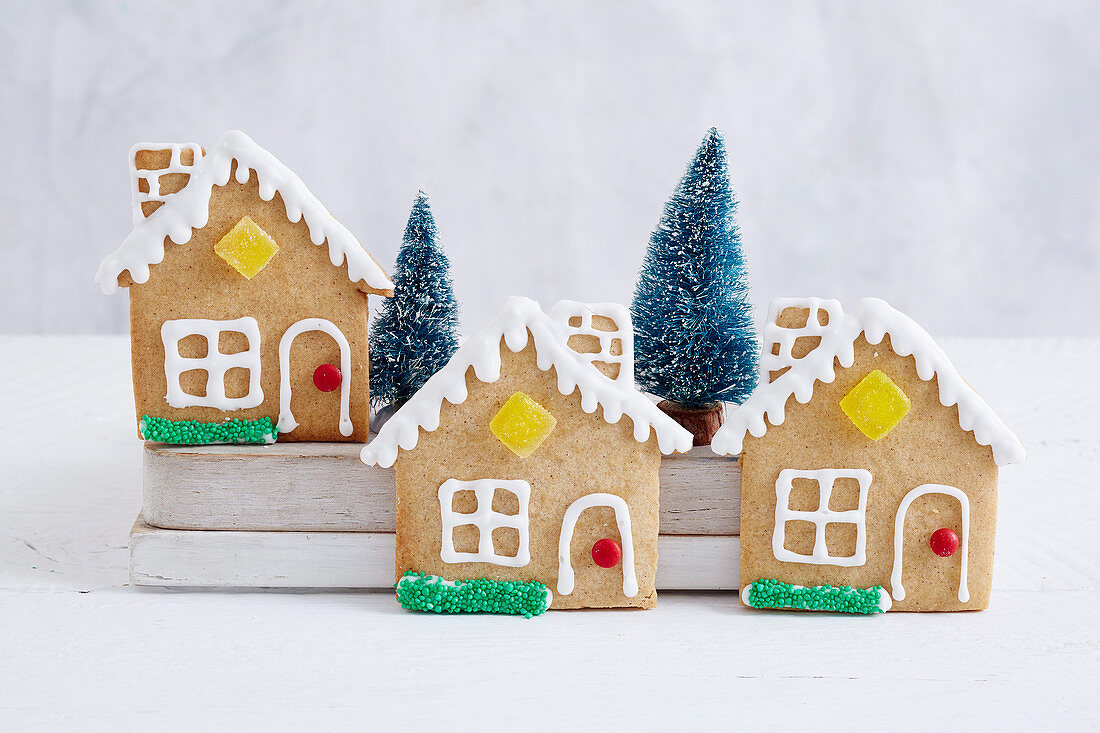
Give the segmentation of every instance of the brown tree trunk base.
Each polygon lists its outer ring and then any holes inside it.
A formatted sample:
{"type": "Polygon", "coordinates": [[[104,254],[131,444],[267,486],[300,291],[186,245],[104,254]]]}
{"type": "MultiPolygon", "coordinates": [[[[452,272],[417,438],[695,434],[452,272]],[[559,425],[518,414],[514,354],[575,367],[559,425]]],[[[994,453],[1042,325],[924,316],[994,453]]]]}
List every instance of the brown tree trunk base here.
{"type": "Polygon", "coordinates": [[[723,422],[724,416],[723,404],[719,402],[710,403],[700,407],[689,407],[666,400],[658,403],[658,408],[668,415],[687,430],[693,434],[693,445],[697,446],[710,445],[713,437],[723,422]]]}

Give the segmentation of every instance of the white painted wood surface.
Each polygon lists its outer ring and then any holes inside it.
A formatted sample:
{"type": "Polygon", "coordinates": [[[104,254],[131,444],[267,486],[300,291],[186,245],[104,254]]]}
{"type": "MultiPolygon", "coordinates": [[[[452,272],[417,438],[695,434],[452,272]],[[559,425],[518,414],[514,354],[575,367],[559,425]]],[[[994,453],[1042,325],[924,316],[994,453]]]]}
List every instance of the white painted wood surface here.
{"type": "MultiPolygon", "coordinates": [[[[134,585],[196,587],[341,588],[389,589],[394,581],[395,534],[390,533],[344,532],[175,530],[151,527],[139,516],[130,534],[130,577],[134,585]]],[[[659,564],[656,582],[658,590],[738,590],[739,537],[733,536],[699,535],[664,535],[658,538],[659,564]]]]}
{"type": "MultiPolygon", "coordinates": [[[[170,529],[259,530],[395,532],[395,490],[393,469],[366,466],[358,458],[361,445],[342,443],[278,443],[267,446],[173,446],[148,442],[143,453],[143,516],[148,525],[170,529]]],[[[667,456],[662,460],[660,533],[680,535],[737,535],[739,527],[740,477],[736,460],[715,455],[708,447],[697,447],[687,454],[667,456]]]]}
{"type": "Polygon", "coordinates": [[[387,591],[192,591],[128,586],[127,535],[141,504],[141,443],[134,435],[125,338],[0,337],[0,630],[0,730],[133,730],[428,729],[679,729],[699,725],[756,729],[833,729],[851,723],[903,730],[1088,730],[1100,719],[1094,680],[1100,678],[1100,551],[1100,394],[1095,386],[1100,340],[945,340],[943,345],[966,377],[1020,435],[1029,451],[1029,464],[1002,472],[995,587],[990,611],[966,614],[890,614],[869,618],[749,611],[730,592],[663,592],[655,610],[553,612],[537,619],[423,616],[402,611],[387,591]]]}

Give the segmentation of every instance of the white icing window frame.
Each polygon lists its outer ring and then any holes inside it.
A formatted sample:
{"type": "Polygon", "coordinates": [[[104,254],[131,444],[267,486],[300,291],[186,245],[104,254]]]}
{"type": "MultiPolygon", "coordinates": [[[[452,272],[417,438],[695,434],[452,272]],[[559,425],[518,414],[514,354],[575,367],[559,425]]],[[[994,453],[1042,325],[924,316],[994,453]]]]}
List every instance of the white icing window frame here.
{"type": "Polygon", "coordinates": [[[529,507],[531,487],[527,481],[519,480],[481,479],[470,481],[448,479],[438,489],[442,526],[441,559],[446,563],[482,562],[509,567],[523,567],[530,563],[529,531],[529,507]],[[498,555],[495,551],[492,535],[494,530],[503,527],[516,529],[519,535],[519,545],[515,556],[498,555]],[[458,552],[454,546],[454,528],[467,525],[476,526],[479,531],[479,547],[477,552],[458,552]],[[518,503],[518,513],[513,515],[498,513],[491,508],[496,491],[506,491],[516,496],[518,503]],[[453,498],[458,491],[474,491],[477,509],[473,513],[454,512],[453,507],[453,498]]]}
{"type": "Polygon", "coordinates": [[[261,370],[260,333],[256,318],[243,317],[234,320],[178,319],[165,321],[160,328],[165,357],[164,367],[167,384],[166,401],[173,408],[210,407],[228,411],[257,407],[263,403],[264,397],[260,382],[261,370]],[[249,370],[249,388],[247,394],[241,397],[232,398],[225,396],[225,374],[234,367],[249,370]],[[193,395],[184,391],[180,383],[182,373],[192,370],[201,370],[207,373],[206,394],[202,396],[193,395]],[[220,335],[226,332],[241,333],[247,338],[248,346],[247,350],[234,354],[224,354],[219,351],[220,335]],[[207,354],[203,357],[182,357],[179,352],[179,342],[190,336],[201,336],[207,341],[207,354]]]}
{"type": "Polygon", "coordinates": [[[772,536],[773,554],[778,561],[785,562],[853,567],[866,565],[866,508],[872,474],[864,469],[821,469],[811,470],[783,469],[776,481],[775,523],[772,536]],[[856,527],[856,545],[852,556],[829,556],[825,537],[826,525],[831,523],[852,524],[856,527]],[[794,552],[785,548],[786,524],[792,521],[806,521],[815,524],[815,539],[812,554],[808,555],[794,552]],[[798,511],[790,509],[789,503],[794,480],[802,478],[816,481],[819,493],[819,504],[817,511],[798,511]],[[853,478],[859,483],[858,508],[853,510],[835,511],[828,508],[835,481],[839,478],[853,478]]]}
{"type": "Polygon", "coordinates": [[[197,143],[141,143],[131,148],[130,161],[134,225],[138,224],[146,218],[142,209],[142,203],[157,201],[164,203],[173,194],[161,195],[160,190],[160,179],[163,175],[181,173],[190,175],[195,167],[203,157],[201,146],[197,143]],[[171,150],[171,159],[168,167],[161,169],[138,169],[136,163],[137,153],[141,151],[159,152],[171,150]],[[193,152],[193,164],[187,165],[182,163],[182,153],[185,149],[193,152]],[[145,180],[148,186],[148,192],[141,192],[139,186],[140,180],[145,180]]]}
{"type": "Polygon", "coordinates": [[[839,301],[819,298],[781,298],[773,301],[763,335],[764,347],[761,354],[760,371],[764,377],[788,367],[792,367],[801,359],[796,359],[792,352],[794,344],[799,338],[806,337],[823,336],[837,325],[843,316],[843,310],[839,301]],[[784,311],[791,308],[808,310],[806,326],[797,328],[782,327],[775,323],[784,311]],[[819,321],[820,313],[826,313],[828,317],[827,325],[822,326],[819,321]],[[780,346],[778,355],[773,353],[773,349],[776,344],[780,346]]]}
{"type": "Polygon", "coordinates": [[[557,589],[559,595],[568,595],[574,590],[575,576],[571,561],[571,545],[576,525],[582,512],[593,507],[609,507],[614,511],[622,547],[623,594],[633,599],[639,591],[635,563],[632,530],[629,508],[625,500],[617,495],[606,493],[593,493],[581,497],[570,504],[565,513],[559,538],[559,567],[557,589]]]}
{"type": "Polygon", "coordinates": [[[963,491],[956,487],[939,484],[924,484],[907,492],[899,505],[895,519],[894,548],[894,559],[891,576],[891,594],[895,600],[903,600],[906,595],[902,581],[904,538],[904,522],[909,506],[917,499],[928,494],[939,494],[953,497],[961,503],[961,534],[959,550],[961,554],[960,581],[957,598],[964,604],[970,600],[968,585],[968,553],[970,514],[970,506],[968,497],[963,491]]]}
{"type": "Polygon", "coordinates": [[[629,309],[617,303],[585,303],[563,299],[554,305],[550,314],[563,331],[564,345],[568,348],[568,340],[575,335],[596,336],[599,340],[600,352],[578,352],[570,348],[574,353],[588,363],[600,362],[619,366],[619,372],[613,381],[634,387],[634,364],[633,327],[629,309]],[[615,324],[616,330],[608,331],[593,328],[593,316],[601,316],[610,320],[615,324]],[[615,339],[620,341],[621,354],[615,355],[610,352],[615,339]],[[571,318],[581,318],[580,326],[570,325],[571,318]]]}
{"type": "Polygon", "coordinates": [[[277,425],[279,433],[290,433],[300,425],[293,416],[291,405],[292,393],[290,375],[290,352],[293,341],[297,336],[310,331],[319,331],[329,335],[337,342],[340,352],[341,371],[339,432],[346,437],[352,434],[353,426],[350,416],[350,399],[351,357],[350,346],[346,337],[335,324],[325,319],[317,318],[307,318],[292,324],[281,338],[279,348],[280,388],[280,411],[277,425]]]}

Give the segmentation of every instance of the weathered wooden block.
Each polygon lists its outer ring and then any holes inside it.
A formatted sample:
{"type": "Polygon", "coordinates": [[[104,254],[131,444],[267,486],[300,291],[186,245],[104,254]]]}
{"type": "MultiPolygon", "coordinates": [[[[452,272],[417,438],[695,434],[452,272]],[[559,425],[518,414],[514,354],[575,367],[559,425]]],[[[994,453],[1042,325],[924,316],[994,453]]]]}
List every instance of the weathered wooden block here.
{"type": "MultiPolygon", "coordinates": [[[[167,529],[393,533],[395,529],[395,487],[393,470],[362,465],[358,456],[361,445],[344,443],[278,443],[268,446],[174,446],[147,442],[144,453],[144,491],[143,514],[148,525],[167,529]]],[[[667,455],[661,463],[661,535],[737,535],[739,530],[740,476],[737,460],[715,455],[708,447],[699,447],[686,454],[667,455]]]]}
{"type": "MultiPolygon", "coordinates": [[[[130,534],[130,577],[135,585],[194,587],[376,588],[391,588],[394,581],[395,534],[388,533],[319,531],[315,532],[174,530],[150,527],[139,515],[130,534]]],[[[712,536],[667,535],[659,537],[658,548],[660,557],[656,579],[658,590],[738,590],[739,558],[739,536],[712,536]]]]}

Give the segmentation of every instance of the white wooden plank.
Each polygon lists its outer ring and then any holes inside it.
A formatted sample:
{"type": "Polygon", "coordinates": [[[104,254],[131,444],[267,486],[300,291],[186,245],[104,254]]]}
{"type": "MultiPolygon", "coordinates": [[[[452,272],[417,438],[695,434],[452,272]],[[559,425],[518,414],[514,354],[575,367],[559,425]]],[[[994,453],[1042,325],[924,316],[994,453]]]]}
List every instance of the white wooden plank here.
{"type": "MultiPolygon", "coordinates": [[[[395,532],[395,493],[393,469],[363,466],[358,457],[361,445],[345,443],[287,443],[268,446],[174,446],[148,442],[143,453],[144,516],[150,525],[170,529],[262,530],[395,532]]],[[[707,447],[697,447],[687,454],[664,457],[661,468],[661,534],[692,534],[735,535],[739,530],[740,478],[737,460],[717,456],[707,447]]]]}
{"type": "Polygon", "coordinates": [[[143,452],[143,514],[149,525],[172,529],[336,531],[395,532],[395,490],[393,470],[366,466],[358,459],[361,445],[352,443],[289,443],[266,446],[172,446],[148,442],[143,452]]]}
{"type": "MultiPolygon", "coordinates": [[[[209,587],[363,588],[390,588],[394,579],[395,537],[394,533],[174,530],[151,527],[139,516],[130,534],[130,578],[135,585],[209,587]]],[[[663,590],[726,590],[737,589],[739,538],[732,536],[680,536],[660,536],[657,587],[663,590]]]]}

